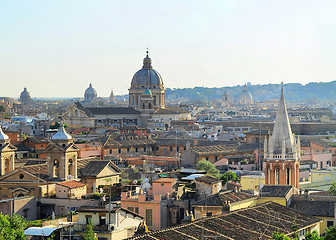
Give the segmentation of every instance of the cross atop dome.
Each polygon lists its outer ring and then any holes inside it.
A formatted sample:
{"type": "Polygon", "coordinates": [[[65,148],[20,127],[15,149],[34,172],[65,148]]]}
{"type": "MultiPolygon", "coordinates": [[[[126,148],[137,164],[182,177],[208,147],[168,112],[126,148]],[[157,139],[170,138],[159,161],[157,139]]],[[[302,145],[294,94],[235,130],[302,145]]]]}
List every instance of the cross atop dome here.
{"type": "Polygon", "coordinates": [[[146,56],[143,61],[143,69],[150,69],[154,68],[152,66],[152,62],[150,57],[149,56],[149,52],[147,47],[146,56]]]}

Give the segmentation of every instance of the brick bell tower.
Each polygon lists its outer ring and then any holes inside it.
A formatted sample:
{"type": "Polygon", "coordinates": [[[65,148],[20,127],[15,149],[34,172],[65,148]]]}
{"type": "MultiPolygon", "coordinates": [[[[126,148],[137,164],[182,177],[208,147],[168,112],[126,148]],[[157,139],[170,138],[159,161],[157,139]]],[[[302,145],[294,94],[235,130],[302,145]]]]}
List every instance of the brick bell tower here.
{"type": "Polygon", "coordinates": [[[274,126],[272,136],[267,139],[265,137],[264,148],[264,160],[266,164],[265,169],[265,185],[293,185],[297,189],[299,189],[299,172],[300,150],[300,140],[298,136],[295,136],[292,132],[285,103],[283,92],[283,86],[281,89],[281,94],[274,126]]]}

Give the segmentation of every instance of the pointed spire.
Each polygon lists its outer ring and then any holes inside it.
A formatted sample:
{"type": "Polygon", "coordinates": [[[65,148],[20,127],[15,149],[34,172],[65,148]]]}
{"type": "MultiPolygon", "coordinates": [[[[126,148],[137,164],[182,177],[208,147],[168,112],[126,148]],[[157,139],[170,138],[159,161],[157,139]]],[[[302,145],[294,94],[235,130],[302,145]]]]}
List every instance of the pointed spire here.
{"type": "Polygon", "coordinates": [[[294,149],[293,148],[294,141],[293,140],[293,136],[285,103],[283,91],[283,86],[281,89],[281,94],[279,102],[278,109],[275,122],[271,139],[270,144],[273,148],[274,154],[280,154],[282,153],[283,143],[284,143],[286,153],[292,153],[294,149]]]}

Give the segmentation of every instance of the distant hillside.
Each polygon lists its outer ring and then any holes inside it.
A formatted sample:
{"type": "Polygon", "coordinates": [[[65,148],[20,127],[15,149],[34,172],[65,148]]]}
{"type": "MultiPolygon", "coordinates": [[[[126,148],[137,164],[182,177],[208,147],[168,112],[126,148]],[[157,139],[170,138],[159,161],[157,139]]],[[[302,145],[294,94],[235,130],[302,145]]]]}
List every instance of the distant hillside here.
{"type": "MultiPolygon", "coordinates": [[[[322,82],[318,83],[314,82],[304,85],[297,83],[292,83],[284,84],[284,89],[286,100],[294,102],[299,101],[313,100],[322,101],[332,101],[336,100],[336,81],[326,83],[322,82]]],[[[201,87],[177,89],[166,88],[166,100],[191,101],[203,101],[216,100],[220,99],[223,93],[226,92],[235,98],[238,98],[243,89],[243,86],[239,86],[216,88],[209,88],[201,87]]],[[[281,84],[269,84],[265,85],[252,85],[248,86],[248,89],[251,93],[255,101],[260,101],[266,99],[271,99],[278,98],[280,93],[281,84]]]]}

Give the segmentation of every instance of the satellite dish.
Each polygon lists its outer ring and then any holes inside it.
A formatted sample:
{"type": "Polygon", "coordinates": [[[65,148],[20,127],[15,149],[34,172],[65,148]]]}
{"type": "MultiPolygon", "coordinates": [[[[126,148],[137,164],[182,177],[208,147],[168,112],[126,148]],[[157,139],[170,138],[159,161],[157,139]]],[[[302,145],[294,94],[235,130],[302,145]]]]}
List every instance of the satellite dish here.
{"type": "Polygon", "coordinates": [[[137,180],[133,180],[133,184],[137,184],[138,181],[137,180]]]}
{"type": "Polygon", "coordinates": [[[72,175],[68,175],[67,178],[68,180],[72,180],[73,178],[73,176],[72,175]]]}
{"type": "Polygon", "coordinates": [[[144,192],[147,192],[151,187],[151,185],[147,182],[148,183],[143,183],[142,188],[144,192]]]}
{"type": "Polygon", "coordinates": [[[146,177],[143,181],[143,183],[149,183],[149,179],[147,178],[146,177]]]}

